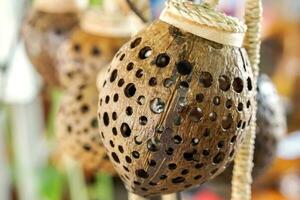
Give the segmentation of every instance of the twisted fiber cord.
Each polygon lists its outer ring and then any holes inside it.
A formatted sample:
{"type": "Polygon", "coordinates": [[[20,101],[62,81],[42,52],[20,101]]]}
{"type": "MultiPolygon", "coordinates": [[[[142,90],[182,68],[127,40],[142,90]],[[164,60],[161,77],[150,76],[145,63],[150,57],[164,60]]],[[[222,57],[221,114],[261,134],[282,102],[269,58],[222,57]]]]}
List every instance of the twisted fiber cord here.
{"type": "MultiPolygon", "coordinates": [[[[252,179],[251,175],[253,164],[253,156],[255,139],[256,129],[256,119],[257,103],[255,100],[253,103],[253,110],[252,121],[247,133],[245,140],[240,149],[235,159],[235,163],[233,172],[232,187],[232,193],[231,200],[251,200],[251,187],[252,179]]],[[[259,71],[260,53],[260,44],[261,42],[260,37],[261,31],[262,9],[262,0],[247,0],[246,3],[245,19],[248,29],[246,34],[244,46],[247,50],[251,65],[252,65],[254,75],[253,88],[256,88],[257,83],[257,79],[259,71]]],[[[254,90],[255,96],[256,94],[256,90],[254,90]]]]}
{"type": "MultiPolygon", "coordinates": [[[[214,8],[215,7],[210,6],[214,4],[209,4],[206,2],[203,4],[198,5],[188,1],[184,0],[167,0],[166,6],[178,12],[183,16],[196,22],[203,25],[221,30],[226,32],[237,33],[244,33],[246,30],[246,26],[236,18],[232,17],[220,12],[216,12],[214,8]]],[[[206,1],[213,2],[219,2],[216,0],[208,0],[206,1]]]]}

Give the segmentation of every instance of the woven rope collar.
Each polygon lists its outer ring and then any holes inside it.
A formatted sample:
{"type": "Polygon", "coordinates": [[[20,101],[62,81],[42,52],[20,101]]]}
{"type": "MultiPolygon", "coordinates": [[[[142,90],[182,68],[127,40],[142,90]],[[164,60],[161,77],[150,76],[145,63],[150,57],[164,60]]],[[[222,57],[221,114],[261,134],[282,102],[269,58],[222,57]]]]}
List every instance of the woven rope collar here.
{"type": "Polygon", "coordinates": [[[53,13],[66,13],[71,12],[71,13],[80,11],[81,10],[87,7],[88,3],[87,5],[88,1],[86,0],[35,0],[33,5],[35,9],[46,12],[53,13]]]}
{"type": "Polygon", "coordinates": [[[244,38],[244,34],[246,30],[246,25],[241,22],[236,18],[228,16],[223,13],[217,11],[205,4],[195,4],[191,2],[185,2],[178,0],[171,0],[166,3],[166,7],[161,14],[160,19],[161,20],[183,30],[207,39],[213,41],[223,44],[228,45],[240,47],[242,46],[244,38]]]}
{"type": "Polygon", "coordinates": [[[84,13],[80,21],[80,27],[85,31],[96,35],[110,37],[130,37],[132,33],[130,22],[128,18],[120,13],[115,13],[105,12],[104,10],[98,9],[90,9],[84,13]]]}

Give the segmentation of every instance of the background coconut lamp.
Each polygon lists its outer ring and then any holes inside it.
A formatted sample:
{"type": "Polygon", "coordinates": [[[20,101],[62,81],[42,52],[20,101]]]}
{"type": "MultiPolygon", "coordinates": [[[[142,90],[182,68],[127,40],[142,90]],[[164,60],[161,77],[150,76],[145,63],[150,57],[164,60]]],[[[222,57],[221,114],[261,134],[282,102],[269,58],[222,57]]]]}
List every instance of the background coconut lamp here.
{"type": "MultiPolygon", "coordinates": [[[[258,80],[257,95],[257,107],[258,105],[257,114],[257,124],[255,144],[255,149],[253,161],[254,165],[252,176],[255,181],[265,174],[265,173],[272,164],[276,156],[278,144],[282,139],[287,132],[286,123],[286,118],[282,103],[273,83],[268,77],[269,76],[263,74],[259,76],[258,80]]],[[[222,174],[214,179],[208,183],[208,186],[216,190],[226,199],[230,199],[230,189],[232,176],[233,162],[222,174]]]]}
{"type": "Polygon", "coordinates": [[[33,7],[26,18],[23,28],[23,36],[27,53],[34,66],[41,75],[46,83],[53,86],[59,86],[59,84],[56,62],[56,54],[59,47],[63,41],[67,39],[71,31],[78,23],[79,17],[78,12],[82,9],[76,0],[34,0],[33,7]]]}
{"type": "Polygon", "coordinates": [[[115,172],[106,154],[98,133],[97,109],[98,99],[98,92],[96,86],[96,77],[99,71],[107,71],[106,67],[120,47],[130,38],[131,34],[130,29],[127,28],[128,22],[125,16],[109,12],[104,9],[90,9],[83,14],[80,21],[80,26],[73,31],[69,39],[64,42],[58,53],[58,65],[60,81],[65,90],[57,117],[57,132],[59,143],[59,152],[62,152],[60,157],[68,156],[79,162],[85,173],[86,177],[93,177],[98,170],[113,173],[115,172]]]}
{"type": "Polygon", "coordinates": [[[244,24],[215,10],[211,4],[204,4],[198,5],[188,2],[174,0],[168,2],[160,18],[136,35],[120,49],[114,58],[104,79],[99,97],[99,129],[103,142],[116,169],[129,191],[144,197],[177,192],[207,181],[224,171],[226,165],[231,162],[246,136],[255,110],[252,105],[256,106],[254,99],[256,82],[246,52],[242,47],[246,28],[244,24]],[[123,152],[118,148],[122,146],[123,152]]]}

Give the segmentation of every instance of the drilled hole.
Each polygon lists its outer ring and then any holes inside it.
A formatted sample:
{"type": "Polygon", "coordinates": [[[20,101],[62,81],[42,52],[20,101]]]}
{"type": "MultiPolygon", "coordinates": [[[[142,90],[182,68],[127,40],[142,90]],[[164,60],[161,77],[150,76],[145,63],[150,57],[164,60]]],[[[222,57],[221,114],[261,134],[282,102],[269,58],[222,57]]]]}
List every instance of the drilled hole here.
{"type": "Polygon", "coordinates": [[[139,58],[141,59],[145,59],[151,56],[152,52],[152,50],[149,46],[145,46],[147,47],[142,48],[139,53],[139,58]]]}
{"type": "Polygon", "coordinates": [[[178,62],[176,65],[177,70],[180,75],[187,75],[191,73],[193,68],[192,64],[188,61],[185,60],[178,62]]]}
{"type": "Polygon", "coordinates": [[[143,126],[146,125],[148,120],[147,117],[143,116],[142,115],[139,119],[140,126],[141,125],[143,126]]]}
{"type": "Polygon", "coordinates": [[[189,172],[189,170],[187,169],[183,169],[181,172],[182,175],[187,175],[189,172]]]}
{"type": "Polygon", "coordinates": [[[215,164],[219,164],[220,163],[224,160],[225,156],[225,154],[220,152],[220,153],[217,154],[213,159],[213,163],[215,164]]]}
{"type": "Polygon", "coordinates": [[[109,124],[109,116],[107,112],[106,111],[103,115],[103,121],[105,126],[108,126],[109,124]]]}
{"type": "Polygon", "coordinates": [[[203,133],[204,138],[205,137],[209,137],[210,135],[210,129],[206,128],[205,129],[203,133]]]}
{"type": "Polygon", "coordinates": [[[163,83],[164,87],[169,88],[173,85],[173,83],[172,79],[168,78],[166,78],[163,83]]]}
{"type": "Polygon", "coordinates": [[[130,71],[133,69],[134,65],[131,61],[127,66],[127,70],[130,71]]]}
{"type": "Polygon", "coordinates": [[[196,100],[198,103],[202,103],[204,100],[204,94],[200,93],[196,95],[196,100]]]}
{"type": "Polygon", "coordinates": [[[114,112],[112,114],[112,118],[115,122],[117,119],[117,114],[118,113],[114,112]]]}
{"type": "Polygon", "coordinates": [[[158,114],[162,113],[164,111],[165,107],[165,102],[160,98],[153,98],[155,99],[151,100],[150,104],[150,108],[153,113],[158,114]]]}
{"type": "Polygon", "coordinates": [[[149,166],[153,167],[156,166],[156,161],[154,160],[149,160],[148,162],[149,166]]]}
{"type": "Polygon", "coordinates": [[[244,83],[243,85],[243,80],[240,78],[235,78],[233,82],[233,88],[235,92],[240,93],[243,91],[244,83]]]}
{"type": "Polygon", "coordinates": [[[233,106],[233,101],[230,99],[228,99],[225,104],[226,108],[229,109],[233,106]]]}
{"type": "Polygon", "coordinates": [[[94,46],[91,50],[91,55],[95,56],[99,56],[101,53],[101,51],[98,47],[94,46]]]}
{"type": "Polygon", "coordinates": [[[195,146],[199,144],[199,139],[197,138],[193,138],[191,143],[192,143],[193,146],[195,146]]]}
{"type": "Polygon", "coordinates": [[[117,133],[117,130],[114,126],[112,129],[113,136],[114,134],[116,137],[117,133]]]}
{"type": "Polygon", "coordinates": [[[126,113],[129,117],[130,116],[133,114],[133,110],[132,107],[128,106],[126,109],[126,113]]]}
{"type": "Polygon", "coordinates": [[[172,179],[172,183],[177,184],[181,183],[185,181],[185,178],[183,177],[177,177],[172,179]]]}
{"type": "Polygon", "coordinates": [[[136,175],[141,178],[144,178],[145,179],[149,177],[148,173],[144,170],[143,169],[139,169],[135,171],[136,175]]]}
{"type": "Polygon", "coordinates": [[[195,166],[196,169],[200,169],[205,166],[204,165],[203,163],[197,163],[195,166]]]}
{"type": "Polygon", "coordinates": [[[123,137],[130,137],[131,133],[131,130],[128,124],[126,123],[122,123],[121,128],[120,130],[123,137]]]}
{"type": "Polygon", "coordinates": [[[120,79],[118,82],[118,86],[121,87],[123,86],[125,82],[124,79],[120,79]]]}
{"type": "Polygon", "coordinates": [[[216,121],[217,119],[217,113],[213,112],[209,114],[209,119],[212,121],[216,121]]]}
{"type": "Polygon", "coordinates": [[[237,108],[239,112],[240,111],[243,111],[243,103],[239,103],[237,108]]]}
{"type": "Polygon", "coordinates": [[[132,159],[128,156],[126,156],[125,159],[127,163],[131,163],[132,161],[132,159]]]}
{"type": "Polygon", "coordinates": [[[142,77],[144,73],[142,69],[138,69],[136,73],[136,77],[139,78],[141,78],[142,77]]]}
{"type": "Polygon", "coordinates": [[[166,154],[168,155],[172,155],[174,151],[174,149],[170,147],[166,150],[166,154]]]}
{"type": "Polygon", "coordinates": [[[118,94],[114,94],[113,99],[114,102],[117,102],[119,98],[119,95],[118,94]]]}
{"type": "Polygon", "coordinates": [[[153,77],[149,79],[149,85],[152,86],[156,86],[157,84],[157,79],[154,77],[153,77]]]}
{"type": "Polygon", "coordinates": [[[215,106],[220,105],[221,101],[220,97],[216,96],[217,97],[214,97],[213,101],[214,105],[217,105],[215,106]]]}
{"type": "Polygon", "coordinates": [[[138,104],[140,105],[144,105],[145,103],[145,96],[139,96],[137,100],[138,104]]]}
{"type": "Polygon", "coordinates": [[[116,69],[112,71],[114,72],[111,73],[110,79],[110,83],[111,82],[115,81],[117,77],[118,71],[116,69]]]}
{"type": "Polygon", "coordinates": [[[199,108],[194,108],[190,111],[189,116],[189,117],[192,121],[196,122],[199,122],[203,117],[203,113],[201,109],[199,108]]]}
{"type": "Polygon", "coordinates": [[[106,104],[108,104],[110,100],[110,97],[108,96],[106,96],[105,101],[106,104]]]}
{"type": "Polygon", "coordinates": [[[159,141],[155,140],[157,139],[152,138],[148,140],[147,145],[148,150],[154,152],[158,151],[159,149],[160,144],[159,141]]]}
{"type": "Polygon", "coordinates": [[[118,163],[120,163],[120,162],[119,158],[115,152],[112,152],[111,157],[112,155],[113,160],[118,163]]]}
{"type": "Polygon", "coordinates": [[[131,42],[130,46],[132,49],[136,47],[141,43],[142,39],[143,38],[138,37],[140,38],[137,38],[133,41],[131,42]]]}
{"type": "Polygon", "coordinates": [[[230,78],[228,76],[222,75],[220,76],[218,82],[219,80],[219,85],[220,89],[224,91],[228,91],[230,89],[231,83],[230,78]]]}
{"type": "Polygon", "coordinates": [[[78,44],[74,44],[73,46],[73,50],[76,52],[80,52],[81,50],[81,46],[78,44]]]}
{"type": "Polygon", "coordinates": [[[122,54],[119,60],[121,61],[125,58],[125,54],[122,54]]]}
{"type": "Polygon", "coordinates": [[[202,154],[205,156],[207,156],[211,153],[210,152],[208,149],[204,149],[206,150],[203,150],[202,154]]]}
{"type": "Polygon", "coordinates": [[[125,96],[129,98],[134,96],[136,92],[136,89],[135,84],[131,83],[130,83],[125,87],[124,92],[125,96]]]}
{"type": "Polygon", "coordinates": [[[252,84],[251,78],[249,76],[247,79],[247,87],[249,91],[251,91],[253,87],[252,84]]]}
{"type": "Polygon", "coordinates": [[[161,174],[160,179],[163,180],[167,179],[167,175],[162,175],[161,174]]]}
{"type": "Polygon", "coordinates": [[[222,120],[222,127],[225,131],[226,130],[230,129],[233,123],[233,116],[231,114],[227,114],[229,115],[223,117],[222,120]]]}
{"type": "Polygon", "coordinates": [[[212,75],[208,72],[201,72],[200,75],[199,82],[203,87],[207,88],[211,86],[213,81],[213,79],[212,75]]]}
{"type": "Polygon", "coordinates": [[[140,155],[139,152],[135,151],[133,151],[132,154],[133,157],[137,159],[141,156],[140,155]]]}
{"type": "Polygon", "coordinates": [[[189,87],[189,83],[186,81],[182,81],[179,83],[179,87],[182,89],[188,89],[189,87]]]}
{"type": "Polygon", "coordinates": [[[165,53],[161,53],[163,54],[159,54],[156,59],[156,65],[160,68],[166,67],[169,63],[170,61],[170,57],[165,53]]]}
{"type": "Polygon", "coordinates": [[[178,135],[177,135],[173,137],[174,143],[176,144],[180,144],[182,141],[182,137],[178,135]]]}
{"type": "Polygon", "coordinates": [[[169,169],[171,170],[175,170],[177,167],[178,166],[174,163],[170,163],[168,166],[169,169]]]}
{"type": "Polygon", "coordinates": [[[89,106],[85,104],[81,106],[81,112],[83,113],[87,113],[89,110],[89,106]]]}

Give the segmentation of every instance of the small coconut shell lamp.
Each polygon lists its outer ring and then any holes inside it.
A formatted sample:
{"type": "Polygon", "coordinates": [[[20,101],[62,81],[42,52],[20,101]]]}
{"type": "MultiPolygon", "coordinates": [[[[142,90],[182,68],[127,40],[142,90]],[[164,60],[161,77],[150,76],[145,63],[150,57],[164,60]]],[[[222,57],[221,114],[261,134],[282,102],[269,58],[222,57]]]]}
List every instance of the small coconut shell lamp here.
{"type": "Polygon", "coordinates": [[[74,30],[67,41],[61,47],[58,54],[58,59],[59,77],[62,84],[65,88],[76,87],[80,87],[81,83],[90,84],[96,84],[96,77],[99,71],[105,68],[122,45],[129,40],[131,33],[130,29],[128,29],[128,22],[124,16],[120,14],[112,14],[99,9],[90,9],[84,13],[80,21],[80,26],[74,30]]]}
{"type": "Polygon", "coordinates": [[[84,13],[80,21],[80,27],[73,31],[69,39],[63,44],[59,50],[58,55],[59,78],[66,91],[61,104],[57,117],[57,131],[60,150],[63,155],[68,155],[80,163],[87,177],[91,177],[98,171],[115,172],[110,162],[100,139],[98,132],[97,110],[98,98],[98,93],[96,85],[97,74],[107,70],[107,65],[113,57],[116,52],[130,37],[131,33],[126,27],[127,20],[118,14],[114,15],[106,13],[102,10],[89,10],[84,13]]]}
{"type": "Polygon", "coordinates": [[[99,99],[99,126],[102,139],[115,168],[124,182],[128,190],[141,196],[148,196],[178,192],[190,187],[206,182],[224,171],[226,165],[232,161],[243,140],[252,115],[252,104],[254,100],[252,82],[253,76],[246,52],[242,47],[245,26],[235,18],[229,17],[215,10],[206,4],[197,5],[190,2],[175,1],[167,1],[166,7],[159,19],[154,22],[135,36],[119,50],[112,62],[102,84],[99,99]]]}
{"type": "MultiPolygon", "coordinates": [[[[282,104],[279,97],[274,85],[268,77],[268,76],[263,74],[258,77],[257,94],[257,123],[255,144],[254,159],[253,157],[254,167],[252,172],[252,176],[254,180],[255,180],[264,174],[265,171],[271,166],[274,159],[276,155],[278,143],[284,136],[286,132],[286,120],[282,104]]],[[[222,174],[214,179],[211,183],[212,187],[219,187],[224,188],[225,193],[227,193],[223,195],[229,196],[230,192],[229,188],[231,184],[233,163],[222,173],[222,174]]]]}
{"type": "Polygon", "coordinates": [[[27,53],[34,66],[41,75],[47,84],[59,86],[58,75],[56,65],[56,54],[58,49],[61,44],[68,36],[70,32],[78,23],[78,14],[80,7],[75,0],[66,0],[62,1],[58,0],[35,0],[31,11],[27,15],[23,28],[23,36],[27,53]]]}
{"type": "Polygon", "coordinates": [[[92,177],[99,169],[106,172],[114,173],[114,169],[111,165],[103,146],[98,131],[98,121],[95,112],[97,108],[97,97],[95,94],[96,86],[92,86],[82,85],[80,89],[66,92],[62,99],[57,117],[57,133],[59,144],[59,150],[61,153],[61,158],[66,155],[79,162],[87,178],[88,177],[92,177]]]}

